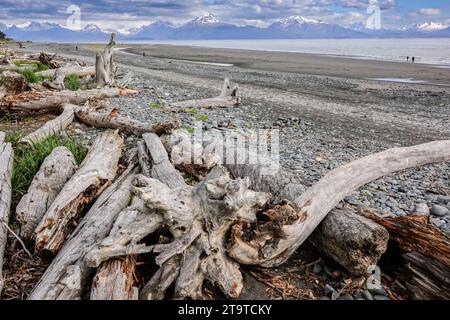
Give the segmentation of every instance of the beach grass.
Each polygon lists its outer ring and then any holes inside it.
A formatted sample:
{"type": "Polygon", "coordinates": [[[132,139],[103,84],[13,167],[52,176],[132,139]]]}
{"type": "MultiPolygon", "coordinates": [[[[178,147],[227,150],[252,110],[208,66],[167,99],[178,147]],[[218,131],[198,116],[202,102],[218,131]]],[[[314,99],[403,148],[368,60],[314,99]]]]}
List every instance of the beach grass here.
{"type": "Polygon", "coordinates": [[[70,74],[66,76],[64,82],[65,88],[72,91],[76,91],[80,89],[81,85],[79,76],[76,74],[70,74]]]}

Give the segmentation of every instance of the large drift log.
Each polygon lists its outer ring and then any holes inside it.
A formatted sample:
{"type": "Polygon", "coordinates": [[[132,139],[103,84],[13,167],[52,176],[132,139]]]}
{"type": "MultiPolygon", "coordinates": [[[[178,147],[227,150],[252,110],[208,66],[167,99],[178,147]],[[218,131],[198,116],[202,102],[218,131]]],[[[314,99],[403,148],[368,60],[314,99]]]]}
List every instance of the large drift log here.
{"type": "Polygon", "coordinates": [[[7,239],[7,229],[5,225],[9,223],[12,188],[11,181],[13,166],[14,153],[11,144],[5,142],[5,134],[0,131],[0,295],[3,288],[3,262],[7,239]]]}
{"type": "Polygon", "coordinates": [[[93,127],[102,128],[117,129],[123,133],[130,134],[140,137],[145,133],[154,133],[161,134],[169,132],[177,126],[174,123],[158,124],[145,123],[126,117],[119,115],[119,110],[115,108],[110,112],[106,113],[101,113],[94,110],[96,109],[85,106],[81,107],[75,106],[71,106],[76,110],[75,113],[77,119],[85,124],[93,127]]]}
{"type": "Polygon", "coordinates": [[[114,84],[116,72],[117,72],[117,67],[113,60],[113,49],[115,45],[115,33],[112,33],[111,36],[110,41],[102,53],[97,53],[96,58],[96,80],[97,88],[102,88],[106,86],[110,86],[114,84]]]}
{"type": "Polygon", "coordinates": [[[131,195],[131,184],[136,173],[138,173],[138,163],[136,157],[129,162],[127,170],[107,189],[103,192],[72,234],[52,262],[34,289],[29,298],[31,300],[61,300],[80,299],[90,274],[85,259],[86,254],[92,250],[94,246],[108,235],[119,213],[130,203],[131,195]],[[66,274],[76,266],[78,281],[78,290],[69,291],[60,285],[66,278],[66,274]]]}
{"type": "Polygon", "coordinates": [[[191,108],[207,108],[236,107],[240,105],[241,99],[238,95],[238,85],[233,85],[227,77],[224,81],[223,87],[221,93],[218,97],[205,99],[193,100],[178,102],[171,103],[170,106],[173,110],[185,110],[191,108]]]}
{"type": "Polygon", "coordinates": [[[74,108],[70,105],[64,105],[62,114],[56,118],[45,123],[42,127],[30,134],[20,140],[21,143],[26,143],[32,145],[41,142],[47,138],[51,136],[59,133],[64,130],[71,125],[74,119],[74,108]]]}
{"type": "Polygon", "coordinates": [[[391,238],[404,253],[402,257],[404,265],[396,266],[398,279],[404,283],[409,290],[413,298],[420,300],[438,299],[445,300],[450,299],[450,238],[428,221],[428,217],[424,216],[389,217],[383,218],[377,215],[372,210],[362,210],[362,214],[366,217],[385,227],[389,232],[391,238]]]}
{"type": "Polygon", "coordinates": [[[5,71],[0,76],[0,99],[6,96],[11,96],[19,94],[31,90],[24,76],[15,72],[5,71]]]}
{"type": "Polygon", "coordinates": [[[333,210],[313,233],[309,239],[319,250],[331,257],[353,274],[362,275],[367,274],[371,267],[377,264],[381,257],[386,252],[388,245],[389,235],[386,229],[370,220],[348,210],[333,210]]]}
{"type": "Polygon", "coordinates": [[[72,176],[76,169],[76,162],[71,152],[65,147],[57,147],[52,152],[44,161],[39,171],[34,178],[28,190],[27,194],[23,196],[16,209],[16,218],[21,225],[20,232],[20,236],[25,239],[29,240],[48,208],[53,202],[65,184],[72,176]]]}
{"type": "Polygon", "coordinates": [[[123,145],[123,139],[117,132],[105,132],[97,137],[80,168],[64,187],[46,213],[43,219],[37,228],[35,233],[36,241],[36,250],[40,252],[44,250],[54,254],[58,251],[72,228],[74,223],[78,221],[81,209],[86,205],[96,199],[115,177],[118,169],[118,163],[121,156],[123,145]]]}
{"type": "Polygon", "coordinates": [[[86,101],[96,99],[103,99],[112,97],[133,94],[137,92],[133,90],[120,88],[104,88],[102,89],[83,90],[75,91],[58,91],[36,92],[26,92],[21,94],[0,99],[0,114],[29,114],[46,112],[57,109],[59,107],[64,104],[71,104],[80,105],[85,103],[86,101]]]}
{"type": "Polygon", "coordinates": [[[93,66],[86,67],[76,66],[72,66],[68,67],[63,67],[56,69],[51,69],[39,72],[36,73],[36,75],[44,77],[49,77],[53,78],[54,77],[56,72],[57,72],[61,73],[64,77],[70,74],[75,74],[79,76],[80,77],[90,76],[94,76],[95,74],[95,67],[93,66]]]}

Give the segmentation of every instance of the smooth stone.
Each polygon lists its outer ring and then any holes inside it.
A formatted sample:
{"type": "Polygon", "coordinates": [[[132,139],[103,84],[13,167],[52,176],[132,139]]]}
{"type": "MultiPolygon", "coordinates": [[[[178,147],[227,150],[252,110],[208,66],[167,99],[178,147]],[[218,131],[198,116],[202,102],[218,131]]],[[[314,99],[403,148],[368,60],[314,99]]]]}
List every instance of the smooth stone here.
{"type": "Polygon", "coordinates": [[[434,205],[431,210],[431,214],[435,216],[442,217],[443,217],[449,214],[449,209],[446,208],[446,207],[439,205],[434,205]]]}
{"type": "Polygon", "coordinates": [[[376,289],[372,289],[371,292],[374,296],[377,295],[387,296],[387,293],[384,288],[380,288],[376,289]]]}
{"type": "Polygon", "coordinates": [[[317,274],[321,273],[323,269],[321,264],[318,263],[314,265],[313,270],[314,273],[317,274]]]}
{"type": "Polygon", "coordinates": [[[344,295],[339,297],[337,300],[349,300],[347,301],[351,300],[354,300],[353,296],[350,295],[350,294],[346,294],[344,295]]]}
{"type": "Polygon", "coordinates": [[[385,300],[390,300],[387,296],[379,295],[375,295],[374,298],[374,300],[380,300],[378,301],[385,300]]]}
{"type": "Polygon", "coordinates": [[[430,214],[430,210],[427,204],[425,203],[417,203],[415,207],[414,214],[420,216],[429,216],[430,214]]]}
{"type": "Polygon", "coordinates": [[[448,205],[449,202],[450,204],[450,196],[438,196],[437,199],[438,202],[444,205],[448,205]]]}
{"type": "Polygon", "coordinates": [[[443,226],[444,224],[445,226],[445,221],[438,218],[431,218],[430,220],[432,224],[433,224],[437,227],[439,228],[443,226]]]}
{"type": "Polygon", "coordinates": [[[365,300],[373,300],[373,297],[371,293],[369,292],[371,291],[366,290],[364,291],[363,291],[362,295],[365,300]]]}
{"type": "Polygon", "coordinates": [[[335,289],[331,286],[328,284],[327,283],[324,287],[324,292],[325,296],[330,296],[330,293],[331,295],[334,291],[335,293],[335,289]]]}
{"type": "Polygon", "coordinates": [[[363,298],[361,293],[357,293],[353,295],[354,299],[357,300],[364,300],[364,298],[363,298]]]}
{"type": "Polygon", "coordinates": [[[323,296],[318,299],[319,300],[332,300],[330,298],[326,296],[323,296]]]}

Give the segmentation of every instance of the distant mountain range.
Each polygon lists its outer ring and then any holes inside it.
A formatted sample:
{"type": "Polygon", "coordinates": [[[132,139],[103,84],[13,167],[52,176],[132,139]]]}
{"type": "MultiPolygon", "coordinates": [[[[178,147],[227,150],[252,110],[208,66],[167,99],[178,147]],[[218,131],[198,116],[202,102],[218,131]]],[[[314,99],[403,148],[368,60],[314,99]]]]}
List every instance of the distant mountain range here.
{"type": "MultiPolygon", "coordinates": [[[[430,37],[450,37],[450,26],[442,23],[432,22],[420,24],[400,30],[390,30],[386,29],[376,30],[369,29],[361,23],[345,27],[299,16],[292,16],[281,20],[265,28],[261,28],[253,26],[240,26],[222,21],[212,14],[206,14],[178,27],[168,22],[158,21],[138,29],[131,30],[128,34],[116,32],[118,41],[169,40],[210,40],[233,39],[292,39],[349,38],[393,38],[430,37]]],[[[80,30],[72,30],[58,24],[33,22],[10,26],[0,22],[0,31],[4,32],[7,36],[19,41],[54,42],[90,42],[107,41],[111,30],[104,30],[93,24],[88,25],[80,30]]]]}

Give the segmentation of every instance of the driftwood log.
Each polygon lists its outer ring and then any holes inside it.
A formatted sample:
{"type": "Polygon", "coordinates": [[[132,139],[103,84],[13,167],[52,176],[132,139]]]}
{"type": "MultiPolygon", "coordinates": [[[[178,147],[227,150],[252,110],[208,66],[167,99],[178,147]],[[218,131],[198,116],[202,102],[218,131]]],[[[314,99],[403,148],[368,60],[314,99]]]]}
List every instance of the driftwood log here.
{"type": "Polygon", "coordinates": [[[404,264],[396,267],[395,275],[408,289],[413,298],[419,300],[433,300],[435,299],[446,300],[450,299],[450,238],[428,221],[428,216],[380,217],[372,210],[365,209],[361,212],[364,216],[385,227],[388,231],[391,238],[402,252],[401,259],[404,264]]]}
{"type": "Polygon", "coordinates": [[[33,290],[28,299],[33,300],[77,300],[81,298],[83,292],[90,274],[85,257],[95,246],[109,234],[114,222],[121,211],[129,205],[131,197],[131,187],[134,177],[138,172],[138,163],[137,158],[132,158],[128,164],[128,167],[122,175],[108,188],[102,193],[92,207],[81,221],[76,229],[65,243],[33,290]],[[66,279],[75,273],[70,270],[76,270],[76,285],[72,286],[72,291],[60,284],[67,282],[66,279]]]}
{"type": "Polygon", "coordinates": [[[65,90],[65,83],[64,83],[66,75],[61,69],[56,69],[54,74],[51,80],[46,80],[42,82],[43,86],[51,90],[60,91],[65,90]]]}
{"type": "Polygon", "coordinates": [[[72,74],[76,74],[80,77],[90,76],[94,76],[96,71],[94,66],[83,67],[79,66],[69,66],[65,67],[61,67],[56,69],[51,69],[43,71],[37,72],[36,75],[48,78],[53,78],[57,72],[65,76],[72,74]]]}
{"type": "Polygon", "coordinates": [[[30,145],[38,143],[46,139],[51,136],[59,133],[64,130],[71,125],[74,119],[74,108],[70,105],[64,105],[62,114],[56,118],[45,123],[42,127],[30,134],[20,140],[21,143],[25,143],[30,145]]]}
{"type": "Polygon", "coordinates": [[[113,55],[113,49],[115,45],[115,33],[112,33],[111,36],[110,41],[107,45],[102,53],[97,53],[96,58],[96,64],[95,68],[96,80],[97,88],[102,88],[106,86],[110,86],[114,84],[115,78],[117,71],[117,67],[114,62],[113,55]]]}
{"type": "Polygon", "coordinates": [[[72,104],[79,105],[84,104],[87,100],[102,99],[125,95],[134,94],[137,92],[129,89],[117,88],[104,88],[98,89],[72,91],[67,90],[59,91],[33,92],[26,92],[21,94],[0,99],[0,114],[26,114],[41,113],[55,110],[64,104],[72,104]]]}
{"type": "Polygon", "coordinates": [[[13,168],[13,164],[14,152],[10,143],[5,143],[5,134],[0,131],[0,293],[2,292],[3,286],[3,272],[2,274],[4,256],[7,240],[7,233],[8,231],[6,226],[9,222],[10,211],[12,190],[11,180],[13,168]]]}
{"type": "Polygon", "coordinates": [[[35,247],[38,252],[45,251],[54,254],[59,250],[65,239],[69,235],[74,223],[79,220],[80,210],[86,205],[90,203],[98,197],[102,192],[114,179],[118,169],[118,163],[121,156],[123,145],[123,138],[115,132],[106,132],[99,135],[94,142],[88,154],[79,169],[67,183],[49,208],[42,220],[36,229],[35,234],[36,242],[35,247]]]}
{"type": "Polygon", "coordinates": [[[193,100],[184,101],[171,103],[169,107],[175,111],[181,111],[192,108],[210,108],[233,107],[238,107],[241,103],[241,99],[238,95],[238,85],[233,85],[228,78],[225,78],[221,93],[218,97],[205,99],[193,100]]]}
{"type": "Polygon", "coordinates": [[[16,208],[16,218],[21,226],[19,235],[24,239],[29,240],[44,215],[66,183],[72,176],[76,170],[76,162],[71,152],[65,147],[57,147],[52,152],[44,161],[39,171],[34,178],[26,194],[22,198],[16,208]]]}
{"type": "Polygon", "coordinates": [[[0,76],[0,99],[7,96],[13,96],[31,90],[24,76],[15,72],[5,71],[0,76]]]}

